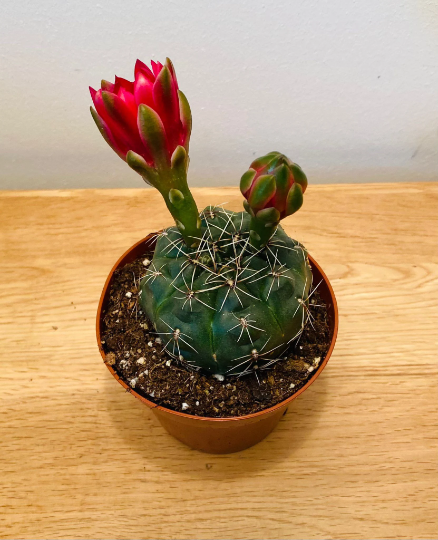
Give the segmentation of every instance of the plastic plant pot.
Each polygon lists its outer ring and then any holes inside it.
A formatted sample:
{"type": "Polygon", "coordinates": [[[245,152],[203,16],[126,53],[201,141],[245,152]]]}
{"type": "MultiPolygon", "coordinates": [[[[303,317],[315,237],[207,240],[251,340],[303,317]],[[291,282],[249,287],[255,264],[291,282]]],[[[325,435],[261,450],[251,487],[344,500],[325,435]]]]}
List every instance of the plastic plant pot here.
{"type": "MultiPolygon", "coordinates": [[[[338,311],[335,296],[329,280],[323,271],[313,258],[309,255],[310,262],[312,269],[314,283],[321,283],[318,288],[319,294],[328,307],[328,320],[331,336],[330,346],[325,357],[306,384],[291,396],[274,406],[252,414],[238,417],[217,418],[196,416],[172,410],[157,404],[147,399],[128,386],[118,375],[110,365],[105,364],[110,372],[119,383],[136,398],[149,407],[165,429],[177,439],[192,448],[204,452],[218,454],[232,453],[244,450],[256,444],[265,438],[276,426],[286,411],[290,403],[308,388],[318,377],[326,365],[334,349],[338,328],[338,311]]],[[[156,233],[152,233],[127,250],[114,265],[105,283],[101,296],[98,308],[96,329],[98,346],[103,359],[105,360],[105,354],[101,341],[104,313],[108,304],[110,290],[114,273],[118,269],[135,260],[144,254],[146,242],[152,250],[154,246],[153,238],[156,233]]]]}

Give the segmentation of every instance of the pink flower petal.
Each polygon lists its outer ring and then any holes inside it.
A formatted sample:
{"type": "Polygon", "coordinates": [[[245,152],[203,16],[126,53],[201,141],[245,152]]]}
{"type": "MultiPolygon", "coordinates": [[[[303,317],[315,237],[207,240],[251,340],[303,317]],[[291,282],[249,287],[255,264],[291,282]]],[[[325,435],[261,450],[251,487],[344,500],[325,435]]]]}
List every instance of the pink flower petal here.
{"type": "Polygon", "coordinates": [[[120,140],[124,141],[129,148],[140,154],[142,153],[143,148],[137,128],[136,117],[132,115],[130,110],[124,101],[119,97],[112,93],[99,90],[96,94],[96,108],[99,115],[108,125],[114,135],[120,140]]]}
{"type": "Polygon", "coordinates": [[[120,99],[125,102],[132,115],[136,120],[137,117],[137,106],[134,97],[133,93],[129,92],[129,91],[122,87],[118,91],[117,95],[121,98],[120,99]]]}
{"type": "Polygon", "coordinates": [[[137,106],[141,104],[145,104],[153,108],[154,108],[153,89],[153,85],[148,77],[144,75],[141,71],[136,78],[134,86],[134,95],[137,106]]]}
{"type": "Polygon", "coordinates": [[[90,93],[93,103],[94,105],[95,103],[96,90],[94,89],[90,86],[89,89],[90,93]]]}
{"type": "Polygon", "coordinates": [[[99,116],[97,112],[92,109],[92,114],[97,126],[103,137],[109,145],[122,159],[126,160],[126,155],[129,150],[129,148],[125,145],[124,141],[119,140],[111,131],[107,123],[99,116]]]}
{"type": "Polygon", "coordinates": [[[160,62],[154,62],[152,59],[151,63],[154,75],[156,76],[157,78],[163,66],[160,62]]]}
{"type": "Polygon", "coordinates": [[[135,78],[136,80],[139,74],[139,73],[143,73],[151,82],[155,82],[155,77],[153,73],[148,66],[138,59],[137,60],[135,66],[134,72],[135,74],[135,78]]]}
{"type": "Polygon", "coordinates": [[[112,92],[118,95],[120,87],[121,88],[123,88],[132,94],[134,93],[134,83],[122,78],[115,76],[115,81],[114,88],[112,92]]]}

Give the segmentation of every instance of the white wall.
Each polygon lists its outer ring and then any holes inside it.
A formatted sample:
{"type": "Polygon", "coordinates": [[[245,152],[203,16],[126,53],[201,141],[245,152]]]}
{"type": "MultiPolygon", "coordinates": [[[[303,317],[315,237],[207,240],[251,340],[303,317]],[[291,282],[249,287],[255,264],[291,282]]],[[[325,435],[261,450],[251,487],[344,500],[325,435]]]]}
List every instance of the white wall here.
{"type": "Polygon", "coordinates": [[[106,146],[90,117],[88,85],[98,86],[101,78],[111,79],[114,74],[132,79],[134,60],[173,58],[180,84],[190,101],[194,117],[190,178],[192,185],[235,184],[252,159],[274,149],[284,152],[303,167],[312,181],[409,180],[438,180],[438,2],[419,0],[276,0],[99,0],[91,2],[78,0],[3,0],[0,24],[0,187],[14,189],[45,188],[142,186],[141,179],[106,146]]]}

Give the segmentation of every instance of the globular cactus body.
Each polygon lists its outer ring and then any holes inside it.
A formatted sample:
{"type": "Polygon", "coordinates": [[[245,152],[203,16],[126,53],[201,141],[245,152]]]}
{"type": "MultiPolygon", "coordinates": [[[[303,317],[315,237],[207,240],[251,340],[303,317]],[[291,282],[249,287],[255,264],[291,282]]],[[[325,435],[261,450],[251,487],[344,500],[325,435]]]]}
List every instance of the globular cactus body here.
{"type": "Polygon", "coordinates": [[[306,319],[306,304],[311,285],[312,275],[305,248],[287,235],[280,225],[267,245],[260,250],[251,245],[249,234],[251,217],[245,212],[236,213],[217,207],[208,207],[201,214],[201,241],[196,249],[186,246],[180,231],[175,227],[168,228],[158,235],[153,259],[140,286],[140,300],[143,310],[154,324],[168,352],[192,366],[214,374],[235,375],[249,372],[258,367],[268,366],[285,351],[289,343],[300,335],[306,319]]]}

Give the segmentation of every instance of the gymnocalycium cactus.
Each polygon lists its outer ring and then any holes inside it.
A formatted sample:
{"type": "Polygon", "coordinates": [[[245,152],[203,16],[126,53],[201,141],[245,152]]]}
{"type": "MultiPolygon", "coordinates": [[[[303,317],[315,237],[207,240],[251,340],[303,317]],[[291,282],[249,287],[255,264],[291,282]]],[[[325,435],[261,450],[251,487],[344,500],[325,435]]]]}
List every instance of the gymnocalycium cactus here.
{"type": "Polygon", "coordinates": [[[199,213],[187,184],[188,150],[191,127],[191,114],[187,100],[179,89],[172,63],[168,58],[164,64],[152,62],[152,70],[140,61],[136,62],[134,83],[116,77],[114,84],[103,81],[101,91],[90,90],[97,111],[92,109],[93,118],[108,144],[148,183],[160,190],[175,221],[175,225],[157,233],[153,259],[141,281],[139,295],[142,308],[152,322],[168,353],[188,366],[218,375],[241,375],[270,367],[301,334],[307,319],[312,275],[305,248],[287,235],[279,223],[281,219],[296,212],[302,205],[307,179],[300,167],[278,152],[272,152],[254,161],[241,178],[240,188],[245,198],[244,205],[246,212],[232,212],[220,206],[210,206],[199,213]]]}

